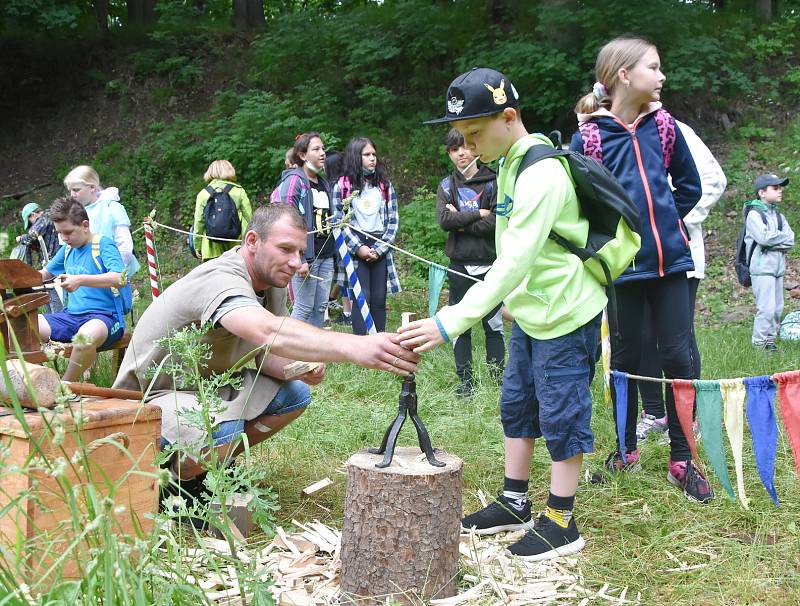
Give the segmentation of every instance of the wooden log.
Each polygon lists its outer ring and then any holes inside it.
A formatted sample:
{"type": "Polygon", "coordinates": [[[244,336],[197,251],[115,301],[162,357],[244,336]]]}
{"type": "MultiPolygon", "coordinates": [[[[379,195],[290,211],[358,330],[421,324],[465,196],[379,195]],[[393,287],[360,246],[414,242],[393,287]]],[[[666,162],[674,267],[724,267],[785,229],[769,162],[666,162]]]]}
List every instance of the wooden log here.
{"type": "MultiPolygon", "coordinates": [[[[252,514],[248,508],[253,497],[252,494],[233,493],[229,498],[226,504],[228,516],[233,525],[230,529],[238,540],[243,540],[247,538],[253,530],[254,524],[252,518],[252,514]]],[[[221,512],[221,504],[217,499],[213,499],[210,506],[211,510],[217,513],[221,512]]],[[[217,539],[221,539],[225,538],[222,533],[217,528],[212,526],[210,530],[212,535],[217,539]]]]}
{"type": "Polygon", "coordinates": [[[431,466],[417,447],[398,447],[395,452],[392,464],[383,469],[374,467],[383,457],[364,450],[353,455],[347,462],[348,476],[343,525],[341,559],[342,563],[341,582],[344,603],[383,604],[392,599],[405,604],[425,603],[431,598],[446,598],[456,594],[456,576],[458,571],[460,522],[462,511],[461,484],[463,461],[457,457],[440,451],[435,456],[447,465],[440,468],[431,466]]]}
{"type": "Polygon", "coordinates": [[[7,388],[4,381],[0,380],[0,399],[7,403],[12,401],[12,393],[16,395],[21,405],[28,408],[36,408],[41,407],[50,408],[54,406],[60,382],[60,378],[57,372],[50,368],[30,363],[17,359],[7,360],[6,366],[11,380],[11,394],[7,388]],[[31,396],[28,386],[32,388],[35,398],[31,396]]]}

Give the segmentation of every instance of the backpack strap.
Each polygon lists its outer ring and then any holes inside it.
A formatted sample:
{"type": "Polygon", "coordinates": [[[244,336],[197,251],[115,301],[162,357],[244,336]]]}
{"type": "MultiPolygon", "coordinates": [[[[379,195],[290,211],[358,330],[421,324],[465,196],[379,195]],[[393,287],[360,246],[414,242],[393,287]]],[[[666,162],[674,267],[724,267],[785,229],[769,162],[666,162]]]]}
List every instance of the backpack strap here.
{"type": "MultiPolygon", "coordinates": [[[[100,246],[101,234],[93,234],[91,245],[91,255],[94,263],[98,270],[104,273],[107,271],[102,261],[100,250],[100,246]]],[[[114,287],[110,287],[117,314],[117,318],[124,328],[124,315],[122,307],[121,296],[118,289],[114,287]]],[[[72,246],[66,245],[64,261],[64,266],[65,272],[68,255],[72,250],[72,246]]],[[[65,293],[65,299],[69,296],[65,293]]]]}
{"type": "Polygon", "coordinates": [[[579,124],[579,130],[582,136],[583,148],[583,155],[594,158],[602,164],[603,160],[602,142],[598,125],[594,121],[590,121],[579,124]]]}
{"type": "Polygon", "coordinates": [[[666,110],[662,108],[656,111],[654,117],[662,150],[664,168],[668,169],[673,159],[676,140],[676,125],[674,117],[666,110]]]}
{"type": "Polygon", "coordinates": [[[217,193],[216,190],[209,185],[204,188],[204,190],[212,197],[217,193]]]}
{"type": "Polygon", "coordinates": [[[234,184],[229,183],[227,184],[226,184],[222,191],[222,192],[227,194],[231,191],[234,186],[234,184]]]}
{"type": "Polygon", "coordinates": [[[104,268],[100,254],[100,240],[102,236],[99,234],[93,234],[91,251],[93,260],[96,266],[99,270],[103,271],[104,268]]]}

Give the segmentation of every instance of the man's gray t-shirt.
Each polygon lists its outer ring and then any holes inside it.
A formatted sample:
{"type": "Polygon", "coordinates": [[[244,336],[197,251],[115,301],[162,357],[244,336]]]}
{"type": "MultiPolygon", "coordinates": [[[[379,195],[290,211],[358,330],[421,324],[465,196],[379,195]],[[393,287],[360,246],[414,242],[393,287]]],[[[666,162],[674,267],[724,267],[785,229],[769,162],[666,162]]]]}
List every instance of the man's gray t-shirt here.
{"type": "MultiPolygon", "coordinates": [[[[146,370],[158,365],[169,352],[156,342],[174,331],[195,324],[200,325],[218,320],[223,314],[219,307],[227,307],[226,312],[244,303],[241,296],[257,305],[262,301],[253,289],[244,261],[238,253],[237,247],[212,260],[202,264],[170,286],[150,304],[138,322],[114,384],[115,388],[139,390],[145,392],[150,389],[148,400],[159,399],[156,403],[162,407],[163,435],[169,439],[169,427],[175,424],[174,411],[168,409],[185,407],[185,402],[165,406],[163,396],[187,390],[175,385],[172,377],[162,373],[153,380],[145,378],[146,370]]],[[[227,371],[242,358],[253,351],[259,345],[246,342],[217,324],[201,338],[211,346],[211,356],[202,372],[206,376],[227,371]]],[[[221,394],[228,410],[216,417],[216,421],[254,418],[273,398],[282,384],[277,380],[261,376],[257,381],[258,393],[248,393],[246,399],[233,391],[228,398],[221,394]]],[[[287,316],[286,289],[270,288],[263,295],[263,307],[275,315],[287,316]]]]}

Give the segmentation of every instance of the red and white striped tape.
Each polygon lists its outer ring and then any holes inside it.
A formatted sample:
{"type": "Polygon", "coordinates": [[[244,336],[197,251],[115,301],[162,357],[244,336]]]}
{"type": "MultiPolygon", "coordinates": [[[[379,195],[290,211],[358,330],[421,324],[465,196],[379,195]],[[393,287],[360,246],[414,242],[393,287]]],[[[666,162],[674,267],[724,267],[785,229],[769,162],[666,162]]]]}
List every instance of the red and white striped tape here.
{"type": "Polygon", "coordinates": [[[155,254],[155,248],[153,232],[153,228],[149,220],[145,220],[143,225],[145,237],[148,272],[153,298],[157,298],[160,293],[158,280],[157,265],[155,254]]]}

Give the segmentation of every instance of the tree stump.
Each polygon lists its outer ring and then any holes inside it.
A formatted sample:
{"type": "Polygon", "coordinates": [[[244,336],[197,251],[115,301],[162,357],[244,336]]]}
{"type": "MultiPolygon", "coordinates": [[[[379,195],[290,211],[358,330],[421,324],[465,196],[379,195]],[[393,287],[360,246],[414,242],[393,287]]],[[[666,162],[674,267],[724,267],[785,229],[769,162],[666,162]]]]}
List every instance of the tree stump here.
{"type": "Polygon", "coordinates": [[[463,460],[440,451],[435,454],[445,467],[432,467],[417,447],[398,447],[391,466],[381,469],[374,467],[383,457],[364,450],[353,455],[347,462],[348,475],[342,535],[341,578],[342,601],[346,603],[371,604],[385,604],[389,595],[398,602],[419,604],[423,600],[448,597],[456,595],[456,577],[458,570],[460,522],[462,511],[462,497],[461,493],[463,460]]]}

